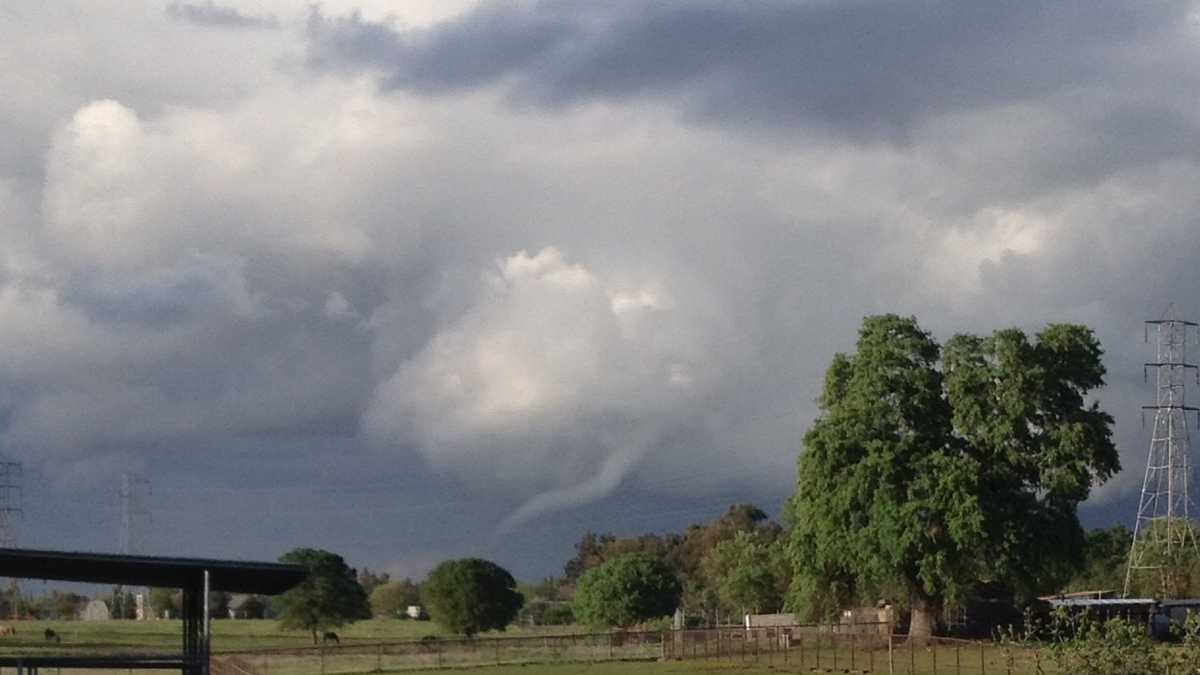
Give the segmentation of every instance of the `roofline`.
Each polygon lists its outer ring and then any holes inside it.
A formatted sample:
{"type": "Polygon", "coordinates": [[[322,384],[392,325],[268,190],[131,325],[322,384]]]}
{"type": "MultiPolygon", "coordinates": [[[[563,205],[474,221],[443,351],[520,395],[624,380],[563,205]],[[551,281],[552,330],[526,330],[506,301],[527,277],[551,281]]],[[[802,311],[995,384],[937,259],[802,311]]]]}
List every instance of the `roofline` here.
{"type": "Polygon", "coordinates": [[[272,595],[281,593],[301,583],[308,574],[303,566],[280,563],[102,553],[0,548],[0,576],[95,583],[113,583],[180,588],[202,584],[204,573],[209,572],[211,590],[272,595]]]}

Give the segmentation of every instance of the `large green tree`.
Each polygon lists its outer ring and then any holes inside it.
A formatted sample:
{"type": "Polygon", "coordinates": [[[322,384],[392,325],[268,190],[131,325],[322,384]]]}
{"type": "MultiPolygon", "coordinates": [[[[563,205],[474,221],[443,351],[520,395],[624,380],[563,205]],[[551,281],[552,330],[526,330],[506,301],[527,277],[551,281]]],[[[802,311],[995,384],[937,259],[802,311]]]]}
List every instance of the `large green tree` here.
{"type": "Polygon", "coordinates": [[[576,618],[591,627],[614,626],[625,628],[640,622],[669,615],[678,607],[681,593],[681,585],[673,570],[661,559],[645,553],[634,553],[615,558],[587,572],[579,579],[573,604],[573,610],[576,618]]]}
{"type": "Polygon", "coordinates": [[[281,562],[301,565],[307,569],[309,575],[302,583],[278,597],[275,602],[280,624],[284,628],[309,630],[316,645],[319,632],[372,616],[367,597],[356,577],[355,570],[347,565],[341,556],[321,549],[297,548],[280,557],[281,562]]]}
{"type": "Polygon", "coordinates": [[[1051,325],[1030,341],[1021,330],[1001,330],[989,337],[955,336],[943,349],[911,318],[888,315],[865,318],[854,355],[837,354],[828,370],[819,404],[822,413],[805,435],[796,494],[789,504],[793,568],[792,605],[813,614],[824,614],[852,600],[888,594],[910,604],[912,635],[929,635],[945,602],[960,600],[976,580],[1002,580],[1026,595],[1064,583],[1081,563],[1084,536],[1075,511],[1092,486],[1119,471],[1119,459],[1111,438],[1112,418],[1084,398],[1104,381],[1100,345],[1088,328],[1076,325],[1051,325]]]}
{"type": "Polygon", "coordinates": [[[420,588],[421,597],[431,618],[446,629],[469,636],[491,629],[503,630],[516,617],[524,602],[523,596],[517,592],[515,580],[507,570],[487,560],[471,558],[443,562],[434,569],[420,588]]]}

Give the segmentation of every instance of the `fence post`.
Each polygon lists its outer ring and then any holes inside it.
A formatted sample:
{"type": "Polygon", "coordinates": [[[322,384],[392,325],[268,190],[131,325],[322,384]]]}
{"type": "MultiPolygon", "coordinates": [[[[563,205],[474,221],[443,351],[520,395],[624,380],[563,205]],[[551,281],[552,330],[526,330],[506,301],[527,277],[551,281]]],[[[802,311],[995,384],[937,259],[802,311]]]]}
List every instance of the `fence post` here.
{"type": "Polygon", "coordinates": [[[932,650],[931,654],[932,662],[932,669],[933,675],[937,675],[937,656],[938,644],[932,637],[930,642],[932,650]]]}
{"type": "Polygon", "coordinates": [[[377,645],[377,654],[376,672],[382,672],[382,656],[383,648],[382,644],[377,645]]]}
{"type": "Polygon", "coordinates": [[[986,671],[985,658],[984,643],[980,641],[980,671],[981,675],[985,675],[986,671]]]}
{"type": "Polygon", "coordinates": [[[913,639],[910,630],[910,636],[909,634],[908,639],[910,658],[910,662],[909,675],[915,675],[915,648],[913,639]]]}
{"type": "Polygon", "coordinates": [[[893,634],[889,631],[888,636],[888,671],[889,675],[895,675],[894,652],[893,634]]]}
{"type": "Polygon", "coordinates": [[[323,646],[318,647],[320,657],[320,669],[321,675],[325,675],[325,650],[323,646]]]}
{"type": "Polygon", "coordinates": [[[956,675],[961,675],[961,645],[955,643],[955,655],[956,671],[956,675]]]}

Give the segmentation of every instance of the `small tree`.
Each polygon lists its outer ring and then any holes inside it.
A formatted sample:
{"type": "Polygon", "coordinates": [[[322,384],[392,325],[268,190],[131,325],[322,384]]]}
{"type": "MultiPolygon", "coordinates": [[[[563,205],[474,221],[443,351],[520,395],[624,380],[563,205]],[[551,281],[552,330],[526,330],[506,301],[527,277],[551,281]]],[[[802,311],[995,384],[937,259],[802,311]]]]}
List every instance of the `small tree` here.
{"type": "Polygon", "coordinates": [[[783,603],[788,574],[783,539],[767,543],[754,533],[740,530],[733,538],[722,541],[705,556],[702,563],[705,576],[713,582],[719,598],[723,604],[731,610],[743,612],[764,612],[777,611],[783,603]]]}
{"type": "Polygon", "coordinates": [[[394,618],[401,616],[408,606],[419,604],[419,588],[408,578],[398,581],[391,581],[378,585],[370,594],[369,599],[373,615],[394,618]]]}
{"type": "Polygon", "coordinates": [[[578,583],[573,608],[576,618],[590,626],[614,626],[625,628],[642,621],[669,615],[678,607],[682,588],[677,577],[663,561],[646,554],[630,554],[609,561],[583,574],[578,583]]]}
{"type": "Polygon", "coordinates": [[[320,549],[300,548],[291,551],[280,558],[281,562],[301,565],[308,570],[308,577],[300,584],[277,598],[276,604],[280,625],[285,628],[310,630],[315,645],[318,639],[318,631],[343,625],[359,619],[371,617],[366,595],[357,580],[355,571],[347,565],[341,556],[320,549]]]}
{"type": "Polygon", "coordinates": [[[158,587],[150,589],[149,597],[149,603],[151,611],[154,617],[159,618],[179,617],[179,606],[175,589],[158,587]]]}
{"type": "Polygon", "coordinates": [[[443,562],[435,568],[421,586],[420,595],[431,618],[447,630],[470,637],[480,632],[493,629],[502,630],[516,617],[525,599],[517,592],[515,580],[507,570],[489,561],[471,558],[443,562]]]}

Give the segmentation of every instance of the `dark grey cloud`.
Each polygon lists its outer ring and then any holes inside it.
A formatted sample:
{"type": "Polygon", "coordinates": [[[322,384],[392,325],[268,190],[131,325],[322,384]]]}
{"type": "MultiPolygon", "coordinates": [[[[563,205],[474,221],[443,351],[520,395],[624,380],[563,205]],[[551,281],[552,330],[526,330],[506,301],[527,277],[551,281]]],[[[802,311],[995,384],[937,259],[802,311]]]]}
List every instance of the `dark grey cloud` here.
{"type": "Polygon", "coordinates": [[[154,481],[154,550],[273,557],[291,545],[326,545],[361,563],[418,573],[446,555],[488,554],[529,579],[556,572],[581,530],[664,531],[716,516],[731,501],[753,501],[775,511],[793,488],[795,459],[830,355],[850,348],[864,313],[913,313],[939,337],[1070,319],[1096,326],[1106,350],[1111,382],[1101,401],[1115,416],[1126,468],[1084,516],[1094,525],[1119,519],[1145,459],[1137,407],[1149,399],[1139,321],[1173,300],[1182,316],[1199,316],[1195,186],[1200,180],[1200,86],[1196,86],[1196,26],[1183,3],[592,2],[486,3],[455,19],[416,30],[330,6],[308,14],[308,32],[196,30],[181,16],[187,6],[221,14],[225,6],[194,3],[139,15],[83,0],[29,5],[27,25],[0,24],[0,60],[24,65],[0,71],[7,92],[0,115],[14,131],[0,141],[0,455],[20,457],[30,471],[27,544],[105,548],[117,540],[113,486],[130,469],[154,481]],[[294,67],[303,55],[322,78],[294,67]]]}
{"type": "Polygon", "coordinates": [[[1155,76],[1165,64],[1189,63],[1196,53],[1188,2],[1131,3],[1108,1],[965,3],[942,0],[907,3],[865,1],[839,2],[589,2],[564,0],[514,4],[486,3],[466,15],[422,30],[369,22],[356,14],[345,18],[327,17],[314,8],[308,26],[310,64],[319,68],[366,68],[380,72],[383,87],[436,94],[506,82],[516,101],[553,106],[593,100],[668,99],[676,102],[688,117],[721,126],[787,129],[814,127],[862,139],[906,140],[913,128],[934,115],[1036,99],[1055,92],[1087,92],[1089,88],[1155,76]]]}
{"type": "Polygon", "coordinates": [[[225,28],[279,28],[279,20],[273,16],[257,16],[244,14],[233,8],[216,4],[213,0],[207,0],[201,3],[175,1],[166,6],[166,15],[176,20],[197,25],[225,28]]]}

